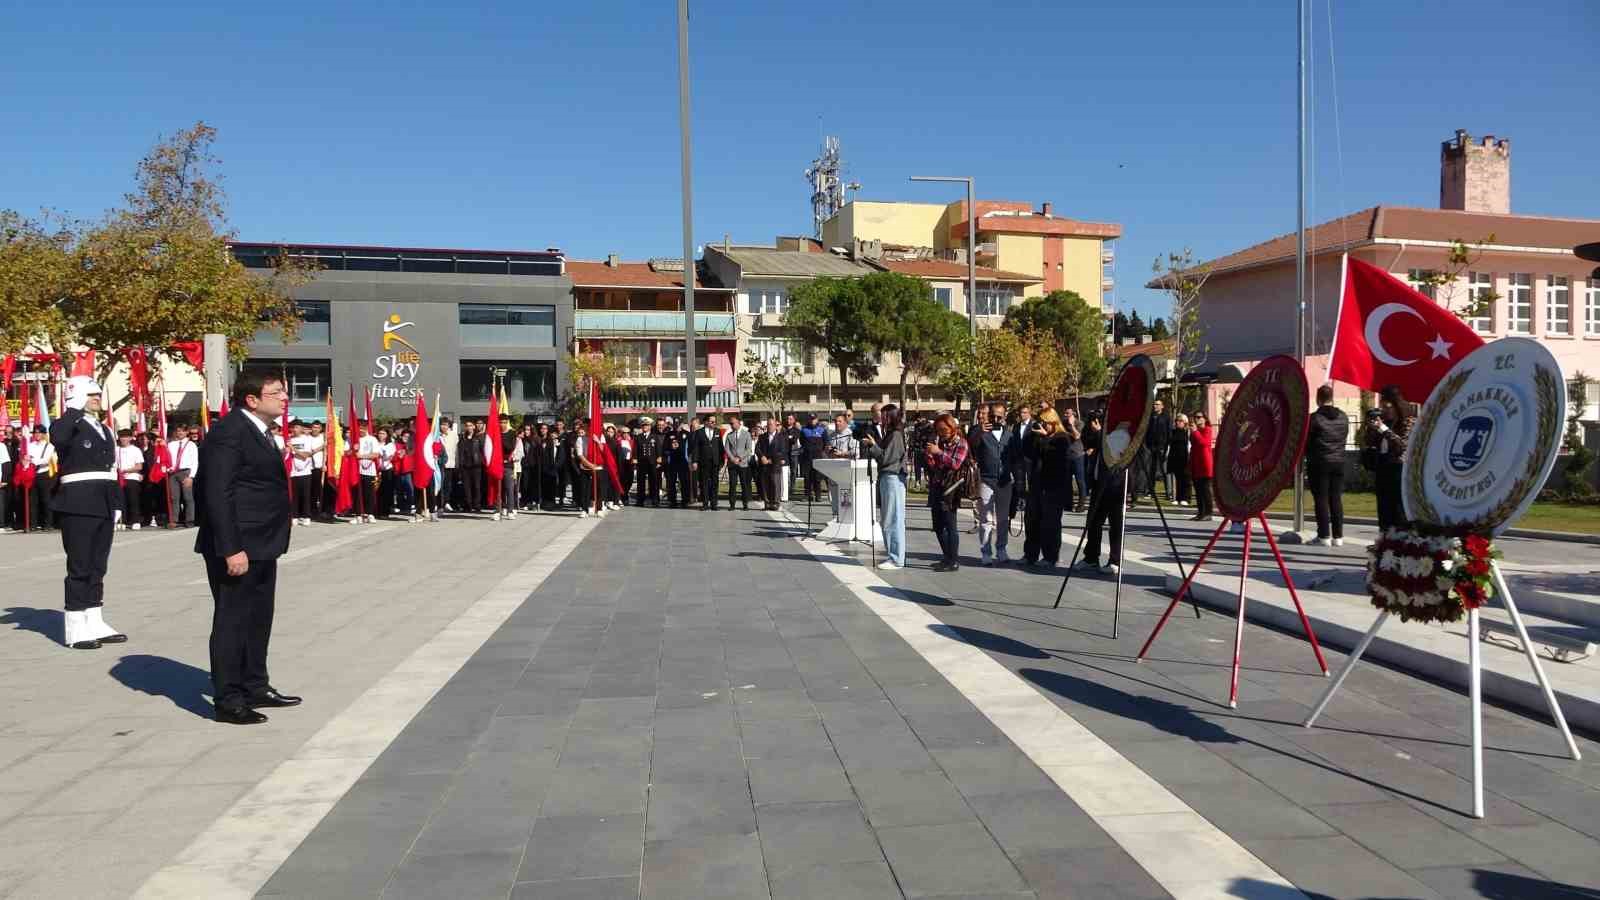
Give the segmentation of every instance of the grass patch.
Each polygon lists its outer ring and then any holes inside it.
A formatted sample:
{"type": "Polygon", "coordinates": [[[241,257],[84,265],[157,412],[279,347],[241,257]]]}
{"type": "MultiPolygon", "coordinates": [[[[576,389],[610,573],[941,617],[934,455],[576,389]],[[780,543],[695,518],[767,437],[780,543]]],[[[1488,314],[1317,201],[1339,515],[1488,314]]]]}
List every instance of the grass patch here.
{"type": "MultiPolygon", "coordinates": [[[[1587,534],[1600,534],[1600,505],[1575,504],[1556,502],[1535,502],[1521,519],[1513,527],[1587,534]]],[[[1376,518],[1376,495],[1368,492],[1346,492],[1343,498],[1346,517],[1376,518]]],[[[1288,513],[1293,509],[1293,492],[1285,491],[1270,507],[1270,511],[1288,513]]],[[[1304,496],[1307,522],[1314,522],[1313,499],[1307,491],[1304,496]]]]}

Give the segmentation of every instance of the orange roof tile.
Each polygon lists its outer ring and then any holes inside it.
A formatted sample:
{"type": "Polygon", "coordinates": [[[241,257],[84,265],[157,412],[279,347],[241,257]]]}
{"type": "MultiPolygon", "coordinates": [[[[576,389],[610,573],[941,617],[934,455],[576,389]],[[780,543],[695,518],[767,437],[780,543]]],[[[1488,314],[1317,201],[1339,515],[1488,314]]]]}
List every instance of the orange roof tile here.
{"type": "MultiPolygon", "coordinates": [[[[683,288],[684,282],[679,272],[657,272],[647,263],[620,263],[614,267],[602,262],[568,260],[566,264],[567,273],[576,287],[588,287],[683,288]]],[[[730,290],[706,284],[698,284],[696,290],[730,290]]]]}

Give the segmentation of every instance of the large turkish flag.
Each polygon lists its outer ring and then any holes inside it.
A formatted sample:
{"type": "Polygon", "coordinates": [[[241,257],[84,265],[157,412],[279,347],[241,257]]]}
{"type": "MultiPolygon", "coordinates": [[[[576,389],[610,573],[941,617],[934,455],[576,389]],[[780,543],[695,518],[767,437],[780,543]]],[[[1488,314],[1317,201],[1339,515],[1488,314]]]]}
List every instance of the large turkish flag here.
{"type": "Polygon", "coordinates": [[[1411,401],[1421,404],[1455,363],[1486,342],[1455,314],[1383,270],[1365,262],[1347,256],[1343,292],[1329,368],[1329,377],[1373,392],[1393,383],[1411,401]]]}

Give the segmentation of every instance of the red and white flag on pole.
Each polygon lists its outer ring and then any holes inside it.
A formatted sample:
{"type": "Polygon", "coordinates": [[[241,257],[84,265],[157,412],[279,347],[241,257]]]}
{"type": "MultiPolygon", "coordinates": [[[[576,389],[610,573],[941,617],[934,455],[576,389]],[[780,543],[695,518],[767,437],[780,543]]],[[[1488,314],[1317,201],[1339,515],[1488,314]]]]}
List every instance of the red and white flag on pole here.
{"type": "Polygon", "coordinates": [[[1329,364],[1329,377],[1366,390],[1377,391],[1390,384],[1397,385],[1408,400],[1421,404],[1455,363],[1486,342],[1465,323],[1446,308],[1376,266],[1346,256],[1341,302],[1329,364]]]}
{"type": "MultiPolygon", "coordinates": [[[[437,455],[440,438],[435,424],[430,424],[430,419],[423,396],[419,392],[417,402],[413,432],[417,446],[413,459],[412,475],[414,489],[424,490],[430,486],[436,474],[438,464],[437,455]]],[[[438,399],[436,394],[436,413],[438,404],[438,399]]]]}
{"type": "Polygon", "coordinates": [[[611,454],[609,445],[605,437],[600,389],[597,381],[590,378],[589,429],[588,454],[591,462],[601,466],[605,471],[615,492],[620,495],[622,491],[616,463],[611,454]]]}

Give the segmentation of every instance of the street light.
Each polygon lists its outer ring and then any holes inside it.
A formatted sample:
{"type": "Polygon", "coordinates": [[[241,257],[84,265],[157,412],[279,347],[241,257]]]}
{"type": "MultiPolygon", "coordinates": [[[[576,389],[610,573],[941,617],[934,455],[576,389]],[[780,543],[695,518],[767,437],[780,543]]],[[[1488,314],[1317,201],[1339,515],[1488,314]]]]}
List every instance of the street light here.
{"type": "Polygon", "coordinates": [[[967,238],[967,265],[968,269],[967,300],[967,308],[970,335],[975,341],[977,332],[976,323],[975,254],[976,246],[974,192],[973,177],[933,176],[912,176],[909,180],[919,182],[952,182],[965,184],[967,195],[966,202],[968,223],[967,238]]]}
{"type": "Polygon", "coordinates": [[[692,421],[697,411],[695,307],[695,292],[696,272],[692,233],[691,142],[688,29],[689,17],[689,0],[678,0],[678,69],[682,210],[684,335],[686,344],[686,365],[685,418],[692,421]]]}

